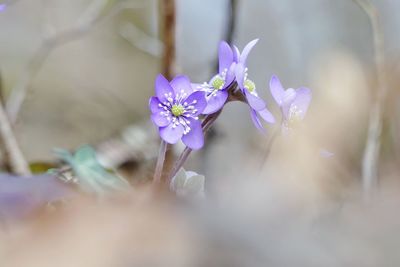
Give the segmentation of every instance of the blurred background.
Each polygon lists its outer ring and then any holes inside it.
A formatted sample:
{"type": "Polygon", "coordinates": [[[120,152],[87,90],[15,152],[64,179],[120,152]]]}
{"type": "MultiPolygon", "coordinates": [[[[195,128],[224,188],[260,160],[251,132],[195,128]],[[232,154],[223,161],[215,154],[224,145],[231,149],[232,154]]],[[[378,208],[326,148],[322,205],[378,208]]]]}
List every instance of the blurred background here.
{"type": "MultiPolygon", "coordinates": [[[[248,58],[249,76],[256,83],[258,92],[278,119],[280,114],[269,92],[269,79],[274,74],[279,76],[285,88],[309,87],[313,92],[313,100],[299,135],[289,140],[278,138],[274,143],[267,161],[263,162],[265,149],[277,126],[267,125],[267,135],[260,134],[252,124],[247,106],[240,103],[228,103],[207,141],[207,146],[193,155],[186,167],[206,176],[206,189],[210,198],[218,203],[212,215],[225,214],[238,232],[256,234],[262,223],[271,224],[280,233],[295,229],[287,240],[292,246],[280,243],[277,254],[271,253],[271,266],[292,266],[296,261],[281,261],[288,252],[306,266],[396,266],[400,259],[393,253],[386,257],[398,240],[398,215],[393,223],[372,222],[375,217],[389,218],[399,202],[400,104],[399,90],[400,20],[397,16],[400,0],[374,0],[370,2],[379,21],[379,34],[383,42],[380,52],[376,50],[375,36],[369,15],[353,0],[202,0],[178,0],[174,1],[150,0],[3,0],[0,5],[0,69],[3,104],[13,98],[13,91],[27,90],[14,124],[14,130],[22,151],[29,163],[43,165],[57,162],[51,149],[58,147],[73,150],[86,142],[96,147],[105,166],[117,168],[133,162],[134,172],[128,171],[131,180],[151,176],[158,147],[157,131],[149,122],[148,98],[154,94],[154,78],[158,73],[187,74],[194,83],[208,81],[216,71],[218,43],[227,40],[242,49],[251,39],[260,39],[248,58]],[[387,93],[382,102],[382,130],[378,178],[373,184],[379,189],[379,200],[371,214],[359,203],[346,206],[345,201],[357,199],[362,194],[363,159],[367,140],[370,113],[382,86],[381,76],[387,93]],[[309,236],[315,220],[324,224],[315,231],[321,231],[323,238],[317,242],[309,236]],[[172,16],[176,23],[168,26],[168,2],[174,3],[172,16]],[[377,70],[376,54],[383,56],[381,74],[377,70]],[[304,242],[308,246],[303,255],[294,253],[304,242]],[[348,241],[354,245],[347,250],[339,245],[348,241]],[[165,30],[172,26],[172,44],[165,30]],[[345,235],[356,229],[360,230],[348,240],[345,235]],[[332,221],[330,215],[338,221],[338,227],[326,222],[332,221]],[[250,221],[233,222],[244,215],[250,221]],[[362,221],[368,221],[362,229],[357,229],[362,221]],[[321,152],[329,152],[329,157],[321,157],[321,152]],[[388,227],[384,233],[377,231],[382,227],[388,227]],[[278,224],[287,220],[295,223],[278,224]]],[[[218,229],[227,222],[221,219],[212,220],[200,212],[199,216],[200,233],[218,229]]],[[[175,231],[176,218],[151,210],[145,220],[165,219],[175,231]]],[[[279,240],[279,235],[248,245],[261,248],[279,240]]],[[[184,252],[189,239],[173,232],[184,252]]],[[[261,260],[253,263],[219,266],[259,266],[261,260]]],[[[221,236],[222,244],[232,231],[221,236]]],[[[266,236],[275,236],[270,227],[266,236]]],[[[179,145],[174,151],[178,152],[184,147],[179,145]]],[[[90,224],[85,217],[83,225],[90,224]]],[[[177,266],[186,266],[181,261],[177,266]]]]}

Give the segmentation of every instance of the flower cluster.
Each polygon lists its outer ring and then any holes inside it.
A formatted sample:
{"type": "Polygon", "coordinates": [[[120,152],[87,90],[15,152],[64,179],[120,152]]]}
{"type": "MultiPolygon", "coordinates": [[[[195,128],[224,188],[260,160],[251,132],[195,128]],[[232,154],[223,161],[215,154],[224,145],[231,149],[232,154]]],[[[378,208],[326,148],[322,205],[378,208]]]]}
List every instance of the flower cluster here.
{"type": "MultiPolygon", "coordinates": [[[[159,127],[159,134],[164,141],[170,144],[174,144],[180,140],[190,149],[200,149],[204,143],[203,130],[200,120],[202,115],[209,116],[220,111],[228,101],[239,100],[248,104],[252,121],[258,129],[263,130],[263,126],[261,122],[260,117],[266,122],[271,124],[275,123],[275,118],[267,108],[266,103],[259,96],[254,82],[249,78],[246,60],[249,54],[259,39],[255,39],[247,44],[241,52],[235,45],[231,46],[224,41],[220,42],[218,53],[219,66],[218,73],[211,78],[209,82],[201,84],[191,83],[186,76],[177,76],[170,83],[163,75],[158,75],[155,82],[155,91],[156,95],[150,98],[149,105],[152,113],[151,118],[155,125],[159,127]]],[[[273,76],[270,83],[271,94],[282,111],[283,121],[282,127],[290,128],[298,121],[303,119],[311,99],[311,92],[308,88],[290,89],[284,90],[277,77],[273,76]]]]}
{"type": "Polygon", "coordinates": [[[206,92],[207,104],[204,114],[208,114],[216,112],[222,108],[228,99],[228,89],[234,90],[240,90],[250,108],[250,113],[254,123],[257,128],[262,129],[262,125],[257,115],[258,113],[267,123],[274,123],[275,121],[273,116],[266,107],[265,103],[258,95],[255,83],[248,78],[248,70],[246,62],[249,54],[252,49],[259,40],[255,39],[247,44],[241,53],[236,46],[231,47],[226,42],[222,41],[219,46],[219,73],[217,74],[207,83],[197,86],[198,89],[206,92]],[[231,88],[232,83],[236,81],[238,88],[231,88]]]}

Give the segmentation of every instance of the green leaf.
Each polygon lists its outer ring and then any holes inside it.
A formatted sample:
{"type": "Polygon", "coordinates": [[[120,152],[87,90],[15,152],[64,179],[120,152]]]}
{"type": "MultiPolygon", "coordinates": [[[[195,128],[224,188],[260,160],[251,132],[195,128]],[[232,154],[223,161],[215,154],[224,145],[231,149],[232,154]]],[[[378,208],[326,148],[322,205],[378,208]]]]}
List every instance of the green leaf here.
{"type": "Polygon", "coordinates": [[[187,179],[184,185],[184,187],[185,191],[189,194],[194,194],[192,195],[198,194],[204,192],[205,177],[202,175],[193,175],[187,179]]]}
{"type": "Polygon", "coordinates": [[[178,196],[191,197],[203,197],[204,193],[205,177],[194,172],[190,171],[185,171],[182,167],[171,181],[170,186],[171,191],[175,192],[178,196]]]}
{"type": "Polygon", "coordinates": [[[84,145],[77,149],[73,156],[68,151],[68,154],[61,150],[57,150],[57,154],[72,167],[78,179],[78,184],[83,191],[100,195],[105,195],[117,191],[125,191],[129,189],[130,185],[126,180],[114,173],[111,173],[107,170],[97,161],[95,149],[88,145],[84,145]]]}
{"type": "Polygon", "coordinates": [[[45,162],[33,162],[29,164],[29,167],[32,173],[35,174],[44,173],[51,169],[56,167],[53,163],[45,162]]]}
{"type": "Polygon", "coordinates": [[[186,181],[186,172],[182,167],[172,179],[170,185],[170,186],[171,191],[175,191],[174,192],[181,188],[183,188],[186,181]]]}

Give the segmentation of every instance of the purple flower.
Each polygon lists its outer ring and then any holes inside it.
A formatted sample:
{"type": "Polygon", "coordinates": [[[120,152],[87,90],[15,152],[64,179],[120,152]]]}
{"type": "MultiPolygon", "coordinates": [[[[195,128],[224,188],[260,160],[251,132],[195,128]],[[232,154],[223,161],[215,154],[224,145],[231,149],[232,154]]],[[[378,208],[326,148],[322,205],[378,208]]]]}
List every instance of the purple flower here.
{"type": "Polygon", "coordinates": [[[208,83],[206,82],[202,84],[195,84],[197,90],[205,91],[207,102],[207,106],[203,112],[203,114],[210,114],[214,113],[222,108],[228,98],[228,94],[227,89],[234,80],[234,55],[232,50],[228,43],[221,41],[219,47],[218,55],[219,59],[219,72],[214,76],[211,79],[208,83]]]}
{"type": "Polygon", "coordinates": [[[29,177],[19,177],[3,173],[4,174],[0,174],[0,220],[22,219],[31,215],[36,211],[44,207],[51,202],[72,198],[76,193],[71,187],[52,175],[45,174],[29,177]]]}
{"type": "Polygon", "coordinates": [[[250,107],[250,112],[254,125],[259,129],[263,128],[261,123],[258,117],[258,115],[264,120],[269,123],[274,123],[275,120],[271,112],[267,109],[266,104],[258,95],[255,84],[252,80],[248,79],[248,69],[246,63],[247,57],[251,50],[255,45],[259,41],[256,39],[247,44],[241,54],[238,49],[235,45],[233,50],[234,58],[234,75],[239,87],[246,99],[250,107]]]}
{"type": "Polygon", "coordinates": [[[222,41],[219,46],[219,73],[212,78],[208,83],[200,84],[194,84],[195,90],[206,91],[207,106],[203,112],[203,114],[211,114],[221,109],[224,105],[228,97],[228,88],[235,80],[246,99],[250,107],[250,112],[253,122],[258,129],[263,129],[262,125],[258,116],[259,116],[269,123],[274,123],[275,121],[273,116],[266,107],[265,103],[257,94],[255,83],[248,78],[246,60],[251,50],[259,40],[255,39],[247,44],[241,53],[236,46],[231,47],[228,43],[222,41]]]}
{"type": "Polygon", "coordinates": [[[332,152],[326,149],[320,149],[319,154],[321,157],[326,158],[330,158],[334,156],[335,154],[332,152]]]}
{"type": "Polygon", "coordinates": [[[290,88],[286,90],[283,87],[277,76],[273,75],[270,81],[270,91],[274,99],[280,108],[282,113],[283,119],[283,126],[288,129],[292,128],[294,126],[304,119],[305,116],[312,98],[312,94],[310,89],[303,87],[301,87],[295,90],[295,89],[290,88]]]}
{"type": "Polygon", "coordinates": [[[185,145],[192,149],[200,149],[204,143],[203,131],[198,117],[204,110],[207,104],[204,91],[193,91],[190,81],[186,76],[177,76],[170,82],[163,76],[159,74],[156,79],[155,84],[155,90],[156,96],[151,97],[149,101],[150,109],[152,113],[151,118],[155,125],[159,127],[159,133],[161,138],[167,143],[174,144],[181,139],[185,145]]]}

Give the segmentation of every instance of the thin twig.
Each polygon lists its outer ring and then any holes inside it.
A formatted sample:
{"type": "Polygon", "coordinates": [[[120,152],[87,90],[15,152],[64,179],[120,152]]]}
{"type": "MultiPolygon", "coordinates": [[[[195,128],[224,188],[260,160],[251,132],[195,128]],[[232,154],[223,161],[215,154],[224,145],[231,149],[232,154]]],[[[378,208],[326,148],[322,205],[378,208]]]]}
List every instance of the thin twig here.
{"type": "Polygon", "coordinates": [[[263,152],[262,160],[261,162],[261,166],[260,170],[263,170],[272,149],[273,144],[274,144],[276,139],[281,131],[281,127],[277,127],[274,131],[270,138],[269,137],[268,144],[267,142],[266,148],[263,152]]]}
{"type": "Polygon", "coordinates": [[[279,126],[275,127],[273,134],[272,134],[267,143],[266,146],[265,150],[262,151],[262,155],[261,158],[262,158],[260,166],[260,171],[262,171],[267,162],[268,159],[273,145],[274,144],[276,139],[280,134],[282,132],[283,122],[284,124],[283,110],[281,109],[282,116],[281,117],[280,121],[279,126]]]}
{"type": "Polygon", "coordinates": [[[40,70],[45,60],[54,49],[58,47],[79,39],[84,36],[96,25],[100,22],[114,16],[123,10],[132,7],[132,4],[128,5],[126,3],[122,2],[113,6],[105,15],[105,10],[108,6],[109,2],[108,0],[93,0],[82,15],[71,28],[65,30],[45,38],[40,46],[33,55],[26,66],[16,84],[12,89],[10,96],[6,104],[6,111],[11,122],[11,123],[15,123],[29,88],[31,81],[40,70]]]}
{"type": "MultiPolygon", "coordinates": [[[[226,20],[226,25],[225,32],[223,38],[228,44],[232,45],[234,38],[236,30],[237,13],[238,1],[236,0],[229,0],[227,3],[226,20]]],[[[219,68],[218,64],[219,64],[218,59],[218,57],[215,63],[215,70],[217,73],[219,68]]]]}
{"type": "Polygon", "coordinates": [[[225,39],[228,44],[232,44],[234,37],[236,29],[236,24],[237,18],[236,20],[237,14],[238,0],[230,0],[228,5],[228,15],[227,13],[228,19],[226,32],[226,36],[225,39]]]}
{"type": "MultiPolygon", "coordinates": [[[[12,129],[11,124],[8,118],[4,109],[3,103],[4,102],[0,101],[0,133],[3,144],[6,151],[7,162],[11,166],[11,171],[18,175],[27,176],[31,175],[30,169],[28,164],[24,157],[16,138],[12,129]]],[[[2,85],[0,81],[0,91],[2,91],[2,85]]]]}
{"type": "Polygon", "coordinates": [[[133,23],[127,22],[120,26],[118,31],[120,36],[126,40],[136,48],[154,57],[158,58],[162,58],[164,49],[164,44],[158,39],[148,34],[133,23]]]}
{"type": "Polygon", "coordinates": [[[366,196],[369,196],[374,188],[376,188],[378,181],[379,159],[381,140],[383,114],[383,110],[387,93],[387,81],[385,75],[385,67],[384,40],[383,33],[379,19],[377,10],[369,0],[353,0],[366,14],[368,16],[371,27],[373,37],[374,53],[374,62],[376,70],[377,88],[376,97],[373,97],[373,101],[370,113],[368,135],[363,157],[362,167],[363,189],[366,196]]]}

